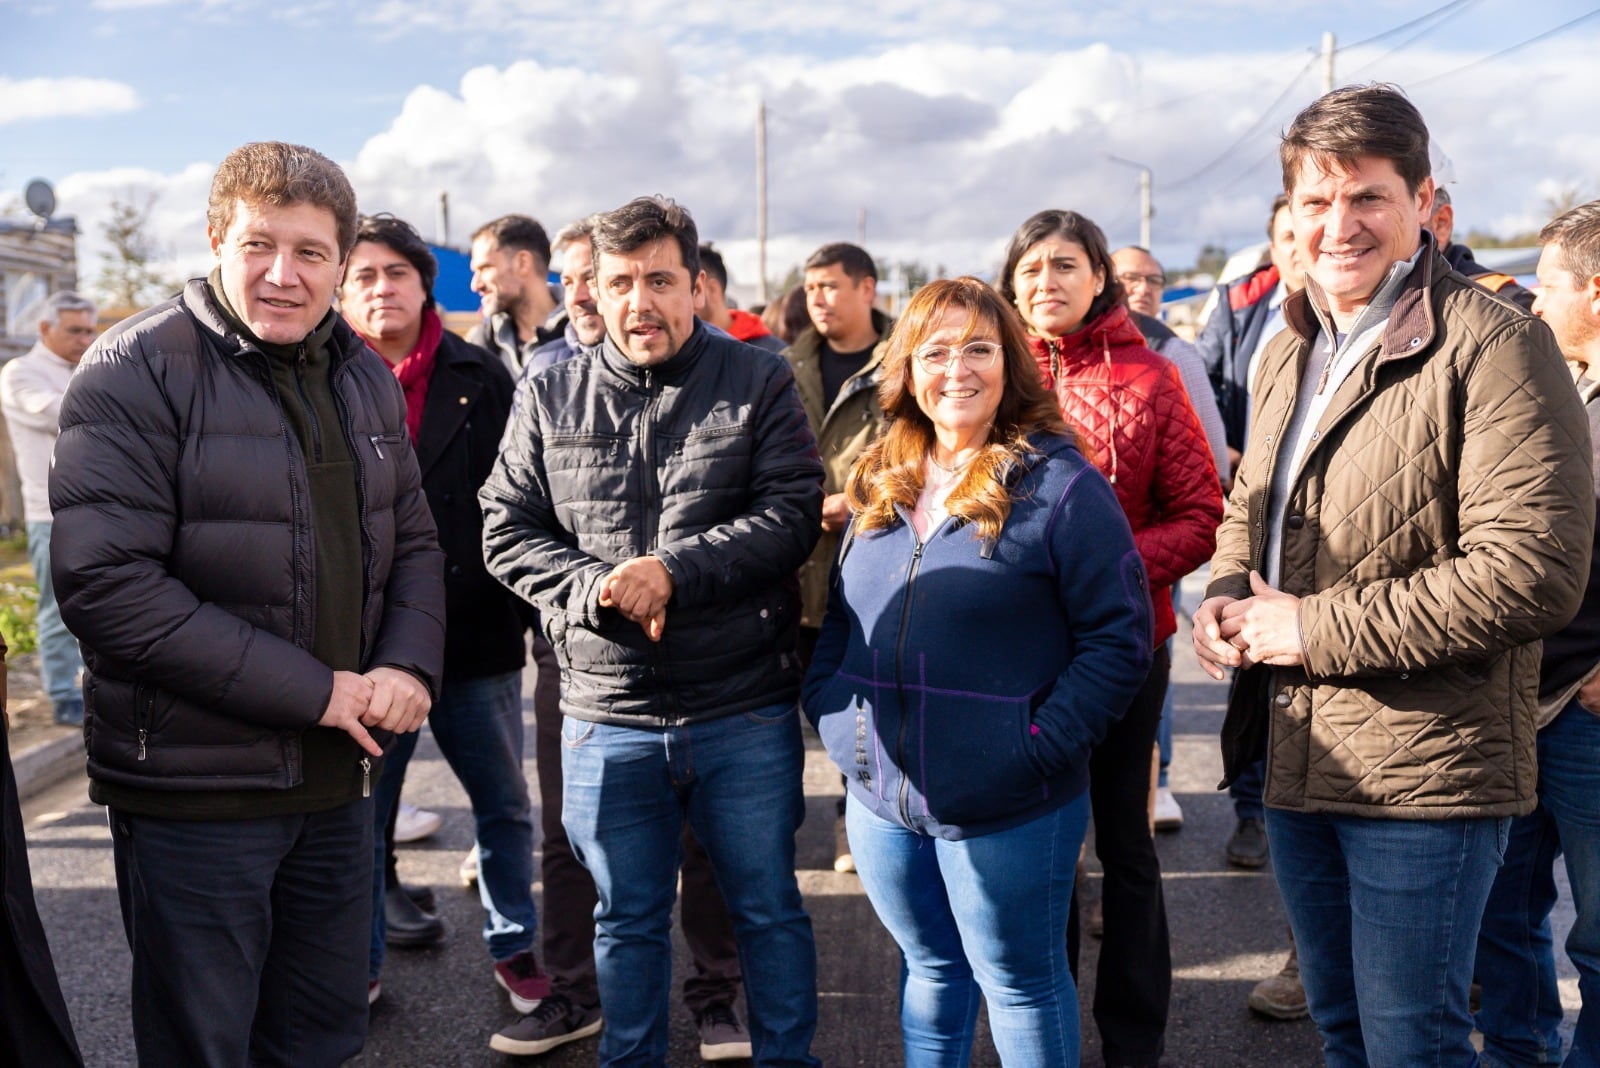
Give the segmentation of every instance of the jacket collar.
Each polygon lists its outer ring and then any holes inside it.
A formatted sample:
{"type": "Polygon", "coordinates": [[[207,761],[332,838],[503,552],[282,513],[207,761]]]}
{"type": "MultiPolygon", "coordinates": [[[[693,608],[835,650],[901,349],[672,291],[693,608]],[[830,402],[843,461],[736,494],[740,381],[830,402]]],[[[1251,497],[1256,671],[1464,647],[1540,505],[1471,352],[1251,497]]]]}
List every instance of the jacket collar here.
{"type": "MultiPolygon", "coordinates": [[[[265,358],[270,358],[256,342],[229,323],[222,311],[207,279],[195,278],[186,283],[180,299],[185,310],[203,333],[209,337],[216,349],[226,355],[235,356],[248,352],[256,353],[265,358]]],[[[315,334],[329,325],[329,316],[332,320],[325,347],[335,367],[366,349],[366,344],[331,307],[329,313],[311,333],[315,334]]]]}
{"type": "MultiPolygon", "coordinates": [[[[1435,278],[1450,271],[1449,265],[1439,253],[1432,234],[1423,229],[1421,247],[1415,264],[1401,284],[1381,338],[1378,357],[1380,361],[1421,351],[1433,342],[1437,333],[1437,321],[1431,298],[1435,278]]],[[[1322,329],[1318,306],[1325,309],[1326,302],[1316,281],[1307,273],[1305,288],[1289,297],[1283,305],[1285,320],[1300,339],[1310,343],[1322,329]]]]}
{"type": "Polygon", "coordinates": [[[1056,338],[1035,337],[1031,339],[1036,355],[1047,361],[1053,349],[1063,361],[1088,358],[1101,359],[1107,348],[1129,345],[1145,346],[1145,338],[1134,323],[1125,306],[1118,303],[1076,331],[1056,338]]]}
{"type": "Polygon", "coordinates": [[[608,334],[600,350],[600,359],[606,368],[632,385],[646,386],[653,382],[664,383],[676,383],[690,374],[709,344],[710,335],[705,325],[697,318],[690,336],[678,351],[664,361],[646,367],[636,364],[625,355],[608,334]]]}

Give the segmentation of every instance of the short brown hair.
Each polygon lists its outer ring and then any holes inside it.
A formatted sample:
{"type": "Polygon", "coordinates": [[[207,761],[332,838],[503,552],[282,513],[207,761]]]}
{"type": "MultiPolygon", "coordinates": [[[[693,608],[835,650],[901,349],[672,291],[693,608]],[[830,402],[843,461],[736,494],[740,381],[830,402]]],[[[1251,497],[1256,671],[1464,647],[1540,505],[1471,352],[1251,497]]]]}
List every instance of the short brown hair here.
{"type": "Polygon", "coordinates": [[[592,249],[597,262],[602,253],[625,255],[656,241],[671,238],[678,247],[683,265],[687,270],[692,283],[696,281],[700,272],[698,231],[689,210],[664,196],[646,196],[636,198],[616,209],[596,216],[591,236],[592,249]]]}
{"type": "Polygon", "coordinates": [[[207,223],[220,239],[232,224],[237,202],[280,206],[308,203],[330,210],[335,219],[341,261],[346,258],[355,244],[358,216],[355,192],[341,168],[321,153],[304,146],[280,142],[252,142],[239,147],[225,157],[214,176],[208,200],[207,223]]]}
{"type": "Polygon", "coordinates": [[[1381,84],[1343,88],[1327,93],[1300,112],[1284,135],[1279,151],[1285,192],[1292,193],[1303,164],[1308,158],[1324,169],[1334,164],[1349,170],[1361,157],[1376,157],[1391,160],[1412,195],[1431,174],[1428,131],[1420,113],[1396,86],[1381,84]]]}
{"type": "Polygon", "coordinates": [[[530,216],[519,214],[509,214],[497,218],[479,227],[471,236],[471,241],[475,242],[486,236],[491,239],[496,250],[527,251],[533,255],[542,274],[548,270],[552,256],[551,243],[544,226],[530,216]]]}
{"type": "Polygon", "coordinates": [[[1562,265],[1581,286],[1600,273],[1600,200],[1594,200],[1568,210],[1546,224],[1538,234],[1540,245],[1556,244],[1559,248],[1562,265]]]}

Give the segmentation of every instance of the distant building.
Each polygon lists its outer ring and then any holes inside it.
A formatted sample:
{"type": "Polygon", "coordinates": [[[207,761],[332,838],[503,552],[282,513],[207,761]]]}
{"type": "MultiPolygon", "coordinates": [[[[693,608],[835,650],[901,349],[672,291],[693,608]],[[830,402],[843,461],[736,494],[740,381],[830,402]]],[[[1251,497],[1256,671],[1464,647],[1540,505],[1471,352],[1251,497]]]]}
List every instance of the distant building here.
{"type": "Polygon", "coordinates": [[[56,291],[77,288],[76,225],[73,217],[57,217],[45,222],[17,219],[0,219],[0,363],[25,353],[36,341],[36,324],[20,323],[20,318],[33,302],[56,291]]]}

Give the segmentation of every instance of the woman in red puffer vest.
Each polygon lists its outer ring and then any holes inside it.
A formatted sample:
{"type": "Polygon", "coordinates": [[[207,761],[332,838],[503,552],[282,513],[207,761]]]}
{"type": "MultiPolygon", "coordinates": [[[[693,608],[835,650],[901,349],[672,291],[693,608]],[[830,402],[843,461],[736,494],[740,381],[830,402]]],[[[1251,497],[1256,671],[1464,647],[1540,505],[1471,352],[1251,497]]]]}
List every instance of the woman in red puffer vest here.
{"type": "MultiPolygon", "coordinates": [[[[1175,367],[1150,349],[1128,315],[1103,232],[1077,212],[1048,210],[1031,216],[1012,237],[999,283],[1002,294],[1016,306],[1029,329],[1042,380],[1057,397],[1068,424],[1080,432],[1095,463],[1111,482],[1130,525],[1150,579],[1156,655],[1142,690],[1090,760],[1090,788],[1097,854],[1103,866],[1104,943],[1100,954],[1094,1011],[1107,1065],[1155,1065],[1162,1054],[1171,983],[1170,951],[1159,869],[1147,817],[1152,757],[1171,662],[1163,646],[1176,629],[1170,587],[1211,557],[1223,509],[1220,483],[1204,432],[1175,367]]],[[[1076,962],[1077,924],[1068,931],[1070,958],[1076,962]]]]}

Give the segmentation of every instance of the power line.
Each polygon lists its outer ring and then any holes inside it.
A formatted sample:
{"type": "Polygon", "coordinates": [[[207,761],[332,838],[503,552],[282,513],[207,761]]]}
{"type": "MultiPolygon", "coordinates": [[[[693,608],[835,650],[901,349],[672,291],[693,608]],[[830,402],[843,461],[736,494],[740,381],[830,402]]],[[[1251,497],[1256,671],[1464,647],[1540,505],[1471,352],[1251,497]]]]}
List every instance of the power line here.
{"type": "Polygon", "coordinates": [[[1412,36],[1358,69],[1354,74],[1360,74],[1386,60],[1437,30],[1452,19],[1465,12],[1481,0],[1464,0],[1459,5],[1454,5],[1454,10],[1448,12],[1412,36]]]}
{"type": "Polygon", "coordinates": [[[1452,9],[1467,6],[1477,1],[1475,0],[1451,0],[1451,1],[1416,18],[1363,40],[1339,47],[1338,51],[1346,51],[1374,43],[1397,33],[1403,32],[1452,9]]]}
{"type": "Polygon", "coordinates": [[[1600,8],[1596,8],[1578,17],[1535,36],[1454,69],[1409,84],[1409,88],[1417,88],[1452,76],[1510,54],[1528,46],[1565,31],[1600,14],[1600,8]]]}
{"type": "Polygon", "coordinates": [[[1268,107],[1239,137],[1214,159],[1196,171],[1178,180],[1164,184],[1164,189],[1168,191],[1186,186],[1203,176],[1233,157],[1234,153],[1259,131],[1270,119],[1279,106],[1288,99],[1306,73],[1322,58],[1320,54],[1313,54],[1310,58],[1279,95],[1268,107]]]}

